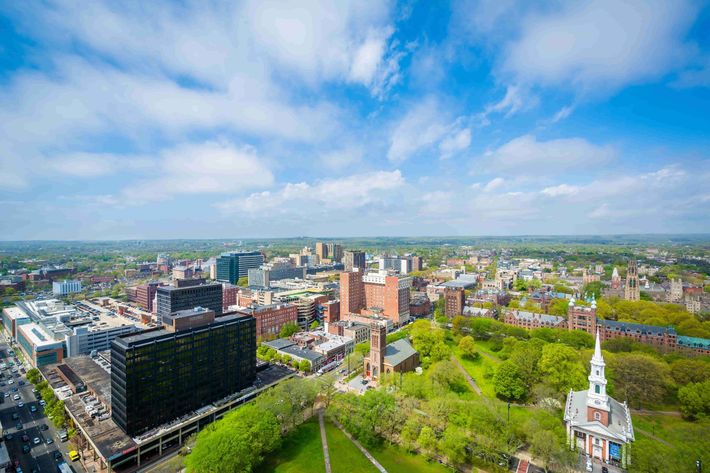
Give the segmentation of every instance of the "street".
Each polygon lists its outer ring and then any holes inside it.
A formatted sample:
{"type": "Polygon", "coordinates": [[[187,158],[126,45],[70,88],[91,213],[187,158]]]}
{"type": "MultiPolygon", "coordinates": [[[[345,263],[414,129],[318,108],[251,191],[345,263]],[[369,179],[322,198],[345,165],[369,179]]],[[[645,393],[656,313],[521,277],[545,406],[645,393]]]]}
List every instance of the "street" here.
{"type": "MultiPolygon", "coordinates": [[[[79,462],[69,461],[68,452],[69,442],[60,442],[57,431],[50,420],[45,417],[43,409],[33,392],[33,386],[19,369],[16,374],[11,372],[12,366],[7,366],[0,379],[0,392],[3,397],[4,401],[0,406],[0,420],[3,430],[3,440],[6,444],[11,459],[14,463],[17,459],[24,473],[34,472],[53,473],[57,471],[57,464],[61,461],[66,461],[76,473],[85,473],[79,462]],[[28,453],[23,452],[24,445],[30,448],[28,453]],[[57,452],[61,453],[61,458],[54,459],[57,452]],[[25,434],[30,441],[22,441],[25,434]],[[17,401],[12,398],[16,395],[20,396],[17,401]],[[35,444],[34,439],[39,439],[39,443],[35,444]],[[51,439],[51,444],[47,443],[47,439],[51,439]],[[23,407],[19,407],[20,403],[24,403],[23,407]],[[25,385],[20,385],[21,380],[25,385]],[[35,412],[31,412],[34,406],[35,412]],[[17,419],[12,418],[16,414],[17,419]]],[[[14,368],[30,369],[29,364],[19,365],[10,354],[11,349],[4,333],[0,338],[0,363],[14,363],[14,368]]]]}

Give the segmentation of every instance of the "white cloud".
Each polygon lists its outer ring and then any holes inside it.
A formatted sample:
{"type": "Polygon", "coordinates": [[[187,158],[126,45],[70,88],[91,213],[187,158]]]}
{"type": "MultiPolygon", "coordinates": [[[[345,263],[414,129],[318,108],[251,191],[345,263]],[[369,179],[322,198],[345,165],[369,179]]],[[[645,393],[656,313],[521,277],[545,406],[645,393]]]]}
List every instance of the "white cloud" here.
{"type": "Polygon", "coordinates": [[[471,142],[471,134],[470,129],[466,128],[455,132],[442,140],[439,144],[440,155],[442,159],[446,159],[468,148],[471,142]]]}
{"type": "Polygon", "coordinates": [[[504,179],[500,177],[496,177],[490,181],[483,187],[483,191],[486,192],[491,192],[501,187],[505,184],[505,180],[504,179]]]}
{"type": "Polygon", "coordinates": [[[614,158],[616,153],[613,148],[595,145],[581,138],[554,139],[549,141],[538,141],[534,135],[524,135],[510,141],[495,149],[487,152],[483,155],[484,167],[477,162],[477,166],[494,171],[504,171],[514,174],[525,174],[533,171],[542,172],[546,175],[554,175],[575,169],[590,168],[608,162],[614,158]]]}
{"type": "Polygon", "coordinates": [[[327,179],[311,184],[305,182],[295,183],[288,183],[278,191],[266,191],[251,194],[245,198],[240,198],[218,203],[216,207],[225,213],[244,213],[261,216],[262,212],[297,214],[308,214],[325,209],[337,213],[361,208],[385,201],[391,197],[390,193],[399,189],[406,184],[400,170],[390,171],[379,171],[354,175],[338,179],[327,179]]]}
{"type": "Polygon", "coordinates": [[[361,162],[364,154],[364,149],[360,146],[352,146],[334,150],[332,150],[321,154],[319,158],[321,163],[330,169],[335,170],[340,170],[348,167],[354,164],[361,162]]]}
{"type": "Polygon", "coordinates": [[[574,106],[570,105],[562,107],[558,112],[557,111],[551,120],[551,123],[556,123],[567,118],[571,115],[574,110],[574,106]]]}
{"type": "Polygon", "coordinates": [[[179,194],[201,194],[226,193],[235,194],[249,189],[269,187],[273,182],[273,175],[265,164],[265,159],[259,156],[253,148],[247,146],[237,147],[225,142],[212,141],[199,144],[186,144],[161,152],[160,161],[156,166],[157,177],[128,186],[123,192],[124,197],[140,201],[148,199],[160,199],[179,194]]]}
{"type": "Polygon", "coordinates": [[[559,185],[545,188],[540,192],[543,194],[552,197],[575,195],[580,191],[578,187],[566,184],[561,184],[559,185]]]}
{"type": "Polygon", "coordinates": [[[571,2],[548,12],[527,15],[521,23],[519,38],[506,47],[502,70],[518,81],[554,86],[572,86],[589,95],[603,94],[626,85],[654,79],[687,60],[688,52],[682,38],[697,13],[694,5],[684,0],[635,0],[623,2],[612,0],[595,0],[587,2],[571,2]]]}

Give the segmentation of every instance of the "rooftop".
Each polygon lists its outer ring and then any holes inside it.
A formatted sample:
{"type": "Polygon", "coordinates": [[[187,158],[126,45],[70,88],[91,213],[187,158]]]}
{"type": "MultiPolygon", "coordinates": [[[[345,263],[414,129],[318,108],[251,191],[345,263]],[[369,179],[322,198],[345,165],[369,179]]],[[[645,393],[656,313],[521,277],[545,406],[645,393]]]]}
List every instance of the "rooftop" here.
{"type": "Polygon", "coordinates": [[[622,331],[631,331],[635,330],[642,333],[657,334],[662,334],[666,333],[671,334],[676,334],[676,330],[672,327],[656,326],[644,324],[626,322],[612,321],[614,320],[599,319],[600,323],[605,326],[622,331]]]}
{"type": "Polygon", "coordinates": [[[292,345],[279,350],[292,356],[302,358],[314,362],[322,358],[321,354],[307,348],[302,348],[292,345]]]}
{"type": "Polygon", "coordinates": [[[407,339],[401,339],[387,345],[385,352],[385,361],[391,365],[394,366],[398,365],[408,358],[418,352],[413,347],[407,339]]]}
{"type": "Polygon", "coordinates": [[[40,326],[34,323],[19,325],[18,330],[22,332],[23,335],[29,339],[30,343],[38,348],[56,346],[61,344],[61,341],[57,341],[51,336],[40,326]]]}

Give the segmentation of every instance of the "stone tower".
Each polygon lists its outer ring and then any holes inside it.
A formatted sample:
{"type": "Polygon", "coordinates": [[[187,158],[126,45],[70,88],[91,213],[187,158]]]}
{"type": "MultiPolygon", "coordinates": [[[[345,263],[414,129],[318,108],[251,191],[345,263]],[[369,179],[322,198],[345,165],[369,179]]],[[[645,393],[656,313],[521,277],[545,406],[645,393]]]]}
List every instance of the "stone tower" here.
{"type": "Polygon", "coordinates": [[[630,260],[628,265],[626,277],[625,295],[625,299],[631,301],[640,301],[640,290],[638,273],[638,269],[636,260],[630,260]]]}
{"type": "Polygon", "coordinates": [[[612,289],[617,289],[617,290],[621,288],[621,280],[620,276],[616,267],[614,267],[611,279],[611,285],[612,289]]]}
{"type": "Polygon", "coordinates": [[[683,284],[681,278],[676,278],[678,279],[673,278],[670,282],[670,291],[668,297],[669,302],[676,303],[682,302],[683,298],[683,284]]]}
{"type": "Polygon", "coordinates": [[[384,368],[384,361],[386,349],[386,325],[373,322],[370,329],[370,343],[371,343],[369,360],[370,364],[370,378],[377,381],[384,368]]]}

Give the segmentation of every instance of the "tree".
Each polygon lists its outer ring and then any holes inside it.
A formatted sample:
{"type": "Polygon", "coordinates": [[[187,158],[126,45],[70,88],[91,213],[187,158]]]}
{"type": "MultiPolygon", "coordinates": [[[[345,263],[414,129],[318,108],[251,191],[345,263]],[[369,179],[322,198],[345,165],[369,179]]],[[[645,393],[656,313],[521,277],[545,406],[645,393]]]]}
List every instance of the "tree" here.
{"type": "Polygon", "coordinates": [[[710,364],[706,361],[698,359],[682,359],[674,361],[671,365],[670,373],[674,381],[681,386],[691,383],[700,383],[707,380],[710,380],[710,364]]]}
{"type": "Polygon", "coordinates": [[[700,383],[691,383],[680,388],[678,392],[678,398],[683,417],[688,419],[693,420],[710,415],[710,379],[700,383]]]}
{"type": "Polygon", "coordinates": [[[546,343],[539,339],[531,339],[530,341],[524,342],[519,341],[514,344],[508,359],[517,366],[526,386],[526,389],[529,390],[537,380],[539,376],[538,366],[542,355],[542,347],[546,343]]]}
{"type": "Polygon", "coordinates": [[[437,451],[437,439],[435,434],[433,430],[428,426],[424,426],[421,430],[418,438],[416,443],[421,451],[430,455],[436,455],[437,451]]]}
{"type": "Polygon", "coordinates": [[[557,343],[553,343],[544,346],[542,350],[542,355],[539,363],[540,371],[545,382],[555,389],[560,394],[565,393],[571,389],[580,389],[584,387],[586,383],[586,370],[582,364],[578,353],[572,348],[562,344],[557,343]]]}
{"type": "Polygon", "coordinates": [[[593,295],[595,299],[601,299],[601,291],[603,286],[600,281],[594,281],[587,284],[583,287],[583,293],[587,294],[591,297],[593,295]]]}
{"type": "Polygon", "coordinates": [[[498,366],[493,380],[494,384],[494,389],[497,395],[507,400],[521,400],[527,395],[527,391],[525,381],[519,367],[508,359],[498,366]]]}
{"type": "Polygon", "coordinates": [[[468,318],[461,315],[458,315],[453,318],[452,323],[452,329],[455,334],[459,335],[463,334],[464,329],[468,327],[468,318]]]}
{"type": "Polygon", "coordinates": [[[470,441],[470,440],[464,431],[460,428],[452,424],[449,424],[444,431],[442,438],[438,444],[439,451],[454,465],[461,465],[465,463],[467,458],[466,450],[470,441]]]}
{"type": "Polygon", "coordinates": [[[619,354],[611,360],[610,366],[611,370],[610,374],[614,382],[615,392],[620,399],[627,400],[629,404],[633,403],[640,408],[642,404],[656,403],[661,401],[669,384],[669,367],[648,354],[632,353],[630,354],[619,354]]]}
{"type": "Polygon", "coordinates": [[[38,369],[37,368],[33,368],[28,371],[27,370],[26,376],[28,380],[29,381],[34,385],[36,385],[42,380],[41,375],[38,369]]]}
{"type": "Polygon", "coordinates": [[[279,335],[282,338],[290,337],[290,336],[299,331],[299,327],[296,323],[292,322],[288,322],[282,326],[279,335]]]}
{"type": "Polygon", "coordinates": [[[318,328],[319,326],[319,322],[316,320],[315,320],[310,324],[309,328],[310,330],[314,330],[318,328]]]}
{"type": "Polygon", "coordinates": [[[248,277],[241,277],[239,278],[238,279],[236,285],[242,287],[247,287],[248,285],[248,277]]]}
{"type": "Polygon", "coordinates": [[[473,337],[469,336],[463,336],[459,342],[458,347],[460,352],[463,357],[473,360],[477,359],[479,355],[476,350],[475,343],[473,337]]]}
{"type": "Polygon", "coordinates": [[[298,369],[303,372],[309,372],[311,369],[311,363],[307,360],[301,360],[299,364],[298,365],[298,369]]]}
{"type": "Polygon", "coordinates": [[[209,426],[199,433],[192,451],[185,459],[185,466],[188,472],[241,473],[248,473],[261,463],[264,454],[274,450],[280,445],[281,435],[279,424],[274,414],[251,404],[247,404],[229,413],[222,419],[209,426]]]}

